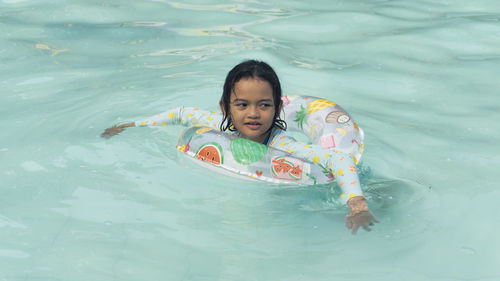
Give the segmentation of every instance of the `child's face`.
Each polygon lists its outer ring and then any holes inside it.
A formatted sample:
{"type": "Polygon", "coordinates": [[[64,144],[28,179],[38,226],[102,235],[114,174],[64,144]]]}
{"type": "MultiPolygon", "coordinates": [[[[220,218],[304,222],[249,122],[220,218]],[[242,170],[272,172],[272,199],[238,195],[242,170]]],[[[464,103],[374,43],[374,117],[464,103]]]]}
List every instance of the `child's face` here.
{"type": "Polygon", "coordinates": [[[267,81],[253,78],[243,78],[235,84],[233,92],[231,93],[229,111],[229,115],[235,128],[240,132],[242,137],[261,143],[263,143],[269,130],[273,124],[275,112],[275,102],[273,98],[273,93],[271,85],[267,81]]]}

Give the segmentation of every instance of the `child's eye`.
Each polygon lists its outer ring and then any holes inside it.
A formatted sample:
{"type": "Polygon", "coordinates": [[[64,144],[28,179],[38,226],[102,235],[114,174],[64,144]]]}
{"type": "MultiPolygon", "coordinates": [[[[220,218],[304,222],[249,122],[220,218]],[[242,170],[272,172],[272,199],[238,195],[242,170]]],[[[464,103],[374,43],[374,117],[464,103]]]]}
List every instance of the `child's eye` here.
{"type": "Polygon", "coordinates": [[[260,107],[264,109],[266,109],[273,106],[272,104],[264,103],[265,104],[261,104],[260,107]]]}
{"type": "Polygon", "coordinates": [[[244,108],[248,105],[245,103],[236,103],[235,106],[239,108],[244,108]]]}

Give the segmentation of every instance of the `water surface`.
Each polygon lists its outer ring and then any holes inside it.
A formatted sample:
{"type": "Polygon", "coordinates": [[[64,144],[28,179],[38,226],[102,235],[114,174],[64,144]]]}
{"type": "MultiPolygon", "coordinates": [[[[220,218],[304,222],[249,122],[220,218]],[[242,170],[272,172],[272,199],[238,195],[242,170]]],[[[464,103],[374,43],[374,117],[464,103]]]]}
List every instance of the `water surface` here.
{"type": "Polygon", "coordinates": [[[0,112],[2,133],[0,141],[0,280],[408,280],[500,280],[497,205],[500,199],[496,175],[500,162],[498,146],[500,118],[498,108],[500,45],[500,4],[495,1],[301,1],[182,1],[58,1],[0,0],[0,112]],[[217,110],[223,82],[228,69],[245,59],[259,59],[269,62],[279,74],[285,94],[303,94],[331,98],[351,113],[366,133],[366,150],[363,157],[361,178],[370,206],[380,222],[371,233],[361,231],[355,237],[346,230],[343,222],[347,209],[335,201],[337,194],[333,187],[289,188],[225,178],[203,169],[185,159],[174,147],[182,128],[133,128],[107,141],[98,136],[108,125],[127,122],[181,105],[217,110]]]}

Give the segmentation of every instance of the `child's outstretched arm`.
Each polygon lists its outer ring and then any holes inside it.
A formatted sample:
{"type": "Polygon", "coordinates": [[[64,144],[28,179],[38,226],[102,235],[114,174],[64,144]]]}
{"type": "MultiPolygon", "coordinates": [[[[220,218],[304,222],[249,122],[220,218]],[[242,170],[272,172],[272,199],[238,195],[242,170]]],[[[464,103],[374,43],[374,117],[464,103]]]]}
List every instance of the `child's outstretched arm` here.
{"type": "Polygon", "coordinates": [[[334,151],[330,149],[325,149],[318,145],[301,143],[297,141],[293,138],[283,133],[274,136],[270,144],[272,147],[289,152],[293,155],[307,160],[317,164],[325,169],[330,170],[342,192],[340,200],[347,204],[351,212],[346,217],[346,226],[355,234],[360,227],[368,231],[373,224],[378,221],[369,210],[361,188],[357,171],[356,165],[351,155],[342,152],[334,151]]]}
{"type": "Polygon", "coordinates": [[[160,113],[153,116],[130,123],[114,126],[107,129],[100,135],[105,138],[108,138],[121,132],[128,127],[153,126],[180,125],[188,126],[197,125],[203,125],[217,128],[221,121],[222,116],[220,113],[207,111],[191,107],[176,107],[164,112],[160,113]]]}
{"type": "MultiPolygon", "coordinates": [[[[358,230],[360,226],[367,231],[371,231],[370,226],[373,226],[375,222],[379,222],[374,216],[369,209],[362,191],[357,170],[357,168],[352,155],[341,152],[333,152],[330,157],[328,167],[332,168],[332,172],[335,176],[338,184],[342,190],[341,201],[346,202],[351,212],[346,217],[346,227],[351,230],[354,235],[358,230]]],[[[321,146],[314,146],[318,149],[321,149],[321,146]]]]}

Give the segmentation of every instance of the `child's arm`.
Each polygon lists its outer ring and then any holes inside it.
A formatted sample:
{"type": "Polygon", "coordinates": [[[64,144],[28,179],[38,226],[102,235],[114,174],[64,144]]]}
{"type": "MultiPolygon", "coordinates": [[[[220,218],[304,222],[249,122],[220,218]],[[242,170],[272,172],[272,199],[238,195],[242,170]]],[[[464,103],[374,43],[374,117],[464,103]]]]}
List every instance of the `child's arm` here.
{"type": "Polygon", "coordinates": [[[347,204],[351,211],[346,218],[346,226],[355,234],[360,226],[366,230],[370,230],[368,226],[373,225],[373,222],[378,222],[369,210],[364,197],[359,180],[356,165],[352,156],[342,152],[334,151],[330,149],[325,149],[318,145],[301,143],[297,141],[293,138],[282,133],[272,139],[270,146],[290,153],[295,156],[302,158],[319,165],[325,169],[330,170],[336,179],[337,184],[341,188],[342,192],[340,199],[347,204]]]}
{"type": "Polygon", "coordinates": [[[106,138],[106,139],[111,137],[123,131],[125,128],[130,127],[134,127],[135,125],[134,121],[133,123],[129,123],[120,125],[115,125],[109,128],[105,129],[105,130],[101,135],[101,137],[106,138]]]}
{"type": "Polygon", "coordinates": [[[363,195],[358,176],[356,166],[352,157],[348,154],[330,149],[326,149],[321,146],[313,144],[308,144],[297,141],[284,133],[275,136],[270,143],[270,146],[287,152],[295,156],[312,162],[331,173],[336,179],[338,185],[342,191],[340,198],[345,204],[350,198],[363,195]]]}
{"type": "Polygon", "coordinates": [[[182,125],[186,126],[199,125],[203,125],[217,128],[221,120],[221,114],[216,112],[212,112],[196,109],[198,108],[186,107],[176,107],[169,110],[144,119],[139,120],[134,122],[111,127],[106,130],[100,135],[105,138],[108,138],[119,133],[128,127],[151,126],[182,125]]]}
{"type": "Polygon", "coordinates": [[[220,123],[222,118],[221,114],[213,111],[209,111],[201,110],[197,108],[189,107],[177,107],[170,110],[135,122],[135,126],[155,126],[178,125],[182,125],[188,127],[195,125],[202,125],[217,128],[220,123]]]}

